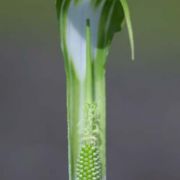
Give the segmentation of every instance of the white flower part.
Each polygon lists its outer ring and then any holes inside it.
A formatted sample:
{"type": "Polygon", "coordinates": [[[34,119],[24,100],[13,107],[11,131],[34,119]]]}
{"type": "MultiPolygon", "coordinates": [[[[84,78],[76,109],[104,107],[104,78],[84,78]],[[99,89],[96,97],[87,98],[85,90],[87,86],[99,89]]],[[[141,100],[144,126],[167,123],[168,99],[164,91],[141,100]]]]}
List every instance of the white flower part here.
{"type": "Polygon", "coordinates": [[[82,0],[77,4],[75,4],[74,1],[71,1],[68,11],[67,16],[66,38],[66,43],[68,52],[69,60],[70,58],[73,62],[78,78],[81,82],[85,79],[86,71],[86,27],[87,19],[91,20],[90,21],[91,36],[92,52],[93,59],[95,59],[96,55],[97,42],[98,36],[98,32],[100,16],[102,11],[102,5],[103,3],[96,8],[92,7],[91,0],[82,0]]]}

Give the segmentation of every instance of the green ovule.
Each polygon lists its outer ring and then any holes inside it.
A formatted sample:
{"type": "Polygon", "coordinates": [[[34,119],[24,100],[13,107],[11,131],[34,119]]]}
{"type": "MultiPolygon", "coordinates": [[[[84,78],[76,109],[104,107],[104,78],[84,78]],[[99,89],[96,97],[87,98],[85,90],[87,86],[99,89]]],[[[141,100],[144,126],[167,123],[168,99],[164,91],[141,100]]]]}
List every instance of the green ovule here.
{"type": "Polygon", "coordinates": [[[77,180],[101,180],[102,178],[102,167],[100,158],[99,154],[98,149],[96,146],[89,144],[84,144],[81,149],[79,158],[77,162],[76,177],[77,180]]]}
{"type": "Polygon", "coordinates": [[[69,170],[69,180],[106,180],[106,104],[105,81],[105,66],[107,57],[113,36],[117,32],[121,30],[122,22],[126,19],[132,50],[132,57],[134,57],[134,52],[133,37],[129,12],[126,0],[57,0],[57,10],[59,22],[61,42],[62,51],[64,55],[67,84],[67,98],[68,130],[69,170]]]}

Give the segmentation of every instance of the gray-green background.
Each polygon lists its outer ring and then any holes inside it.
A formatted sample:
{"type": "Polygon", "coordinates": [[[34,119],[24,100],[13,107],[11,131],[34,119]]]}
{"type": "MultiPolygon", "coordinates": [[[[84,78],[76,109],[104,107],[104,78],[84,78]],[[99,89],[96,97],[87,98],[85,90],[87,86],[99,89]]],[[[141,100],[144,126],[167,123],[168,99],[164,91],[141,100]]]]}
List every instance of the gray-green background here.
{"type": "MultiPolygon", "coordinates": [[[[129,0],[135,34],[136,50],[136,62],[130,61],[130,52],[126,29],[116,36],[113,42],[107,66],[107,83],[108,155],[108,180],[180,180],[180,174],[180,59],[180,0],[129,0]]],[[[0,180],[63,180],[68,179],[67,172],[67,141],[66,134],[65,77],[62,55],[59,49],[58,29],[54,4],[54,0],[0,0],[0,180]]]]}

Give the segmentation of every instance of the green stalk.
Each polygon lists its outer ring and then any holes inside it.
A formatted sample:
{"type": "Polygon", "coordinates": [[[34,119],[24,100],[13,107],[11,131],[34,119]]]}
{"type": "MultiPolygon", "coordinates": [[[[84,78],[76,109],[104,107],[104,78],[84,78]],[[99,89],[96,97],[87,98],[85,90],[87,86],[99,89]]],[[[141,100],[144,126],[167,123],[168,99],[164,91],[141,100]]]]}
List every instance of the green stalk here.
{"type": "Polygon", "coordinates": [[[69,168],[69,180],[106,180],[106,111],[105,72],[105,64],[111,42],[115,32],[120,31],[122,22],[123,22],[125,16],[128,23],[128,26],[132,49],[132,57],[134,54],[133,37],[128,7],[125,0],[121,2],[117,0],[57,0],[57,9],[60,27],[61,45],[65,60],[65,64],[67,83],[67,101],[68,123],[68,134],[69,168]]]}

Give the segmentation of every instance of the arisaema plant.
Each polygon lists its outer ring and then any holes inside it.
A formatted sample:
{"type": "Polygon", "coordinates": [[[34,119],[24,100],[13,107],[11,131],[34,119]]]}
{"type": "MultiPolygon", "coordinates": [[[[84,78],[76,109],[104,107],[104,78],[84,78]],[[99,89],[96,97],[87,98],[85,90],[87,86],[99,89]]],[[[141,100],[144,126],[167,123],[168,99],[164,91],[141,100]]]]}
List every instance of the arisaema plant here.
{"type": "Polygon", "coordinates": [[[106,180],[106,110],[105,79],[105,66],[107,57],[112,40],[115,33],[121,30],[122,25],[125,19],[128,29],[132,55],[132,59],[134,59],[134,43],[129,10],[126,0],[57,0],[57,12],[59,23],[61,46],[65,61],[65,67],[67,83],[67,105],[68,139],[69,161],[69,180],[106,180]]]}

